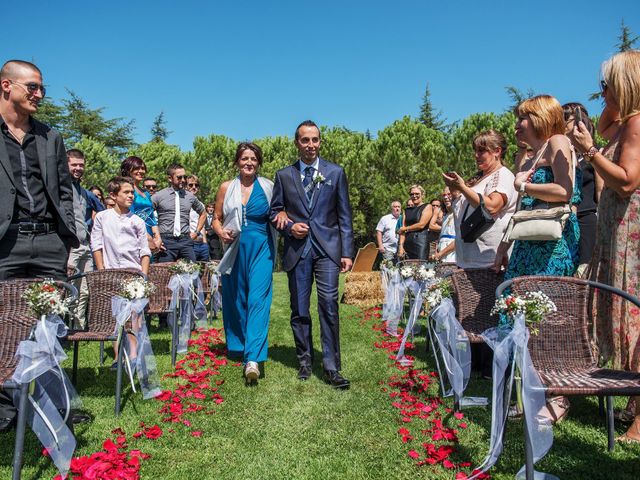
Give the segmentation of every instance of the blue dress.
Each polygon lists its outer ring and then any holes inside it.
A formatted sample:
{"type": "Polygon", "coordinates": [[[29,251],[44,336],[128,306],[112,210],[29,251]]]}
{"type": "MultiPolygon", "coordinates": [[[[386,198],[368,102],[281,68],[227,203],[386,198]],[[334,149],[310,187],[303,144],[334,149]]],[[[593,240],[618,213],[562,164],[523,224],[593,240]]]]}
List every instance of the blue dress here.
{"type": "MultiPolygon", "coordinates": [[[[572,211],[565,225],[561,239],[556,241],[515,241],[504,280],[525,275],[568,276],[573,275],[579,263],[579,239],[580,233],[578,221],[576,215],[572,211]]],[[[550,166],[544,166],[536,169],[530,183],[541,184],[552,183],[554,179],[552,170],[550,166]]],[[[576,174],[573,193],[571,199],[571,205],[578,205],[581,201],[581,193],[582,177],[580,169],[576,169],[576,174]]],[[[521,198],[521,209],[536,209],[543,201],[526,195],[521,198]]]]}
{"type": "Polygon", "coordinates": [[[242,230],[239,237],[238,253],[230,275],[222,275],[223,320],[228,352],[234,356],[242,356],[244,364],[249,361],[262,362],[267,359],[268,331],[272,298],[272,274],[275,255],[271,239],[269,218],[270,206],[259,182],[255,180],[252,192],[246,206],[243,206],[242,230]]]}
{"type": "Polygon", "coordinates": [[[150,193],[145,191],[141,194],[134,187],[134,200],[132,205],[130,211],[139,217],[145,222],[147,233],[148,235],[153,236],[152,227],[157,226],[158,225],[153,206],[150,193]]]}

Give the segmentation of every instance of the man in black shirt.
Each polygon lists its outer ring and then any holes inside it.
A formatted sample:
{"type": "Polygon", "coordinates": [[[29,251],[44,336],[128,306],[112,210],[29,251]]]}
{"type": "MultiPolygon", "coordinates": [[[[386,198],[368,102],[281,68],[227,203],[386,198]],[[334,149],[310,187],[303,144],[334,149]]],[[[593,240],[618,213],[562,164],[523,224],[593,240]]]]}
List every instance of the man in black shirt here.
{"type": "MultiPolygon", "coordinates": [[[[41,72],[35,65],[24,61],[12,60],[5,63],[0,70],[0,280],[19,278],[47,277],[62,280],[66,279],[66,265],[70,248],[79,246],[75,230],[72,187],[63,140],[59,133],[42,123],[32,118],[45,94],[41,72]]],[[[15,414],[15,410],[6,394],[0,390],[0,430],[9,426],[15,414]]]]}

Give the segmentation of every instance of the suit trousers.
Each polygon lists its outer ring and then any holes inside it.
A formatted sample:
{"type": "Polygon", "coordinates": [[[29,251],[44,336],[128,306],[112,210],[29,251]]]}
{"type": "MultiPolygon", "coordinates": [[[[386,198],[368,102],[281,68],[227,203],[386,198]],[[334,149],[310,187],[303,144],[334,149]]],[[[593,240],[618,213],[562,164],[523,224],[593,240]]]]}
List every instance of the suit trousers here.
{"type": "MultiPolygon", "coordinates": [[[[67,266],[70,273],[72,275],[90,272],[94,270],[93,258],[89,244],[81,244],[79,247],[71,249],[67,266]]],[[[88,288],[86,279],[83,277],[73,281],[74,286],[78,289],[79,295],[78,302],[73,311],[73,321],[76,328],[84,329],[85,323],[85,319],[88,300],[88,288]]]]}
{"type": "Polygon", "coordinates": [[[9,280],[17,278],[51,278],[57,280],[67,280],[67,264],[70,248],[56,231],[44,234],[22,234],[13,228],[9,228],[0,242],[0,280],[9,280]]]}
{"type": "Polygon", "coordinates": [[[312,338],[312,325],[310,313],[310,297],[314,279],[316,283],[323,359],[323,366],[325,370],[334,370],[339,371],[341,367],[341,362],[339,334],[338,287],[340,269],[331,259],[323,255],[318,255],[315,248],[305,258],[301,258],[294,268],[288,272],[288,279],[291,303],[291,323],[296,349],[296,355],[301,366],[312,366],[314,354],[312,338]]]}

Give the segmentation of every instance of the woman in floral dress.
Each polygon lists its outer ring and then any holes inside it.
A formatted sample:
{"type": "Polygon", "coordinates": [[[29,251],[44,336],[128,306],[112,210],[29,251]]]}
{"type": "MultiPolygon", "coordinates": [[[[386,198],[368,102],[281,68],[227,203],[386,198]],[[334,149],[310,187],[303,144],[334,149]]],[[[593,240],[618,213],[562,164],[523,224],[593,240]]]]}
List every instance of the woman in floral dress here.
{"type": "MultiPolygon", "coordinates": [[[[590,267],[589,278],[616,287],[636,296],[640,295],[640,51],[632,50],[614,56],[603,64],[601,86],[605,104],[597,129],[610,143],[600,152],[594,146],[593,140],[582,123],[574,128],[574,135],[581,150],[604,181],[605,186],[598,207],[598,220],[596,244],[590,267]]],[[[603,295],[597,299],[596,308],[595,333],[600,352],[604,360],[611,362],[614,368],[640,372],[640,310],[624,300],[603,295]]],[[[629,442],[640,442],[640,400],[636,397],[630,400],[628,408],[635,404],[635,418],[628,430],[619,440],[629,442]]]]}

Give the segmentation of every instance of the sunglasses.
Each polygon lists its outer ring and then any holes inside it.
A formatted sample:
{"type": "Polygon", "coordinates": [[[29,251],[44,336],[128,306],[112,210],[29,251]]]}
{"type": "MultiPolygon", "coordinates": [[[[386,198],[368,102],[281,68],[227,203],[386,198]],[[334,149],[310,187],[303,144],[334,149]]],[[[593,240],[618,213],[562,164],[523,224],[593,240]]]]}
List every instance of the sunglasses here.
{"type": "Polygon", "coordinates": [[[198,183],[188,183],[188,187],[191,188],[195,188],[193,187],[199,188],[200,186],[200,184],[198,183]]]}
{"type": "Polygon", "coordinates": [[[177,179],[182,180],[186,179],[187,177],[186,175],[182,175],[180,176],[176,176],[177,179]]]}
{"type": "Polygon", "coordinates": [[[11,80],[8,81],[11,83],[20,85],[26,88],[26,89],[29,94],[33,94],[37,92],[36,91],[40,90],[40,93],[41,91],[43,97],[46,96],[46,87],[43,85],[34,82],[24,83],[11,80]]]}
{"type": "Polygon", "coordinates": [[[409,194],[411,197],[415,196],[419,196],[417,197],[421,196],[421,193],[411,193],[409,194]]]}
{"type": "Polygon", "coordinates": [[[157,185],[155,184],[151,185],[145,185],[145,188],[149,190],[154,189],[158,188],[157,187],[157,185]]]}
{"type": "Polygon", "coordinates": [[[600,86],[602,94],[604,94],[605,93],[608,86],[605,80],[601,80],[600,82],[600,86]]]}

